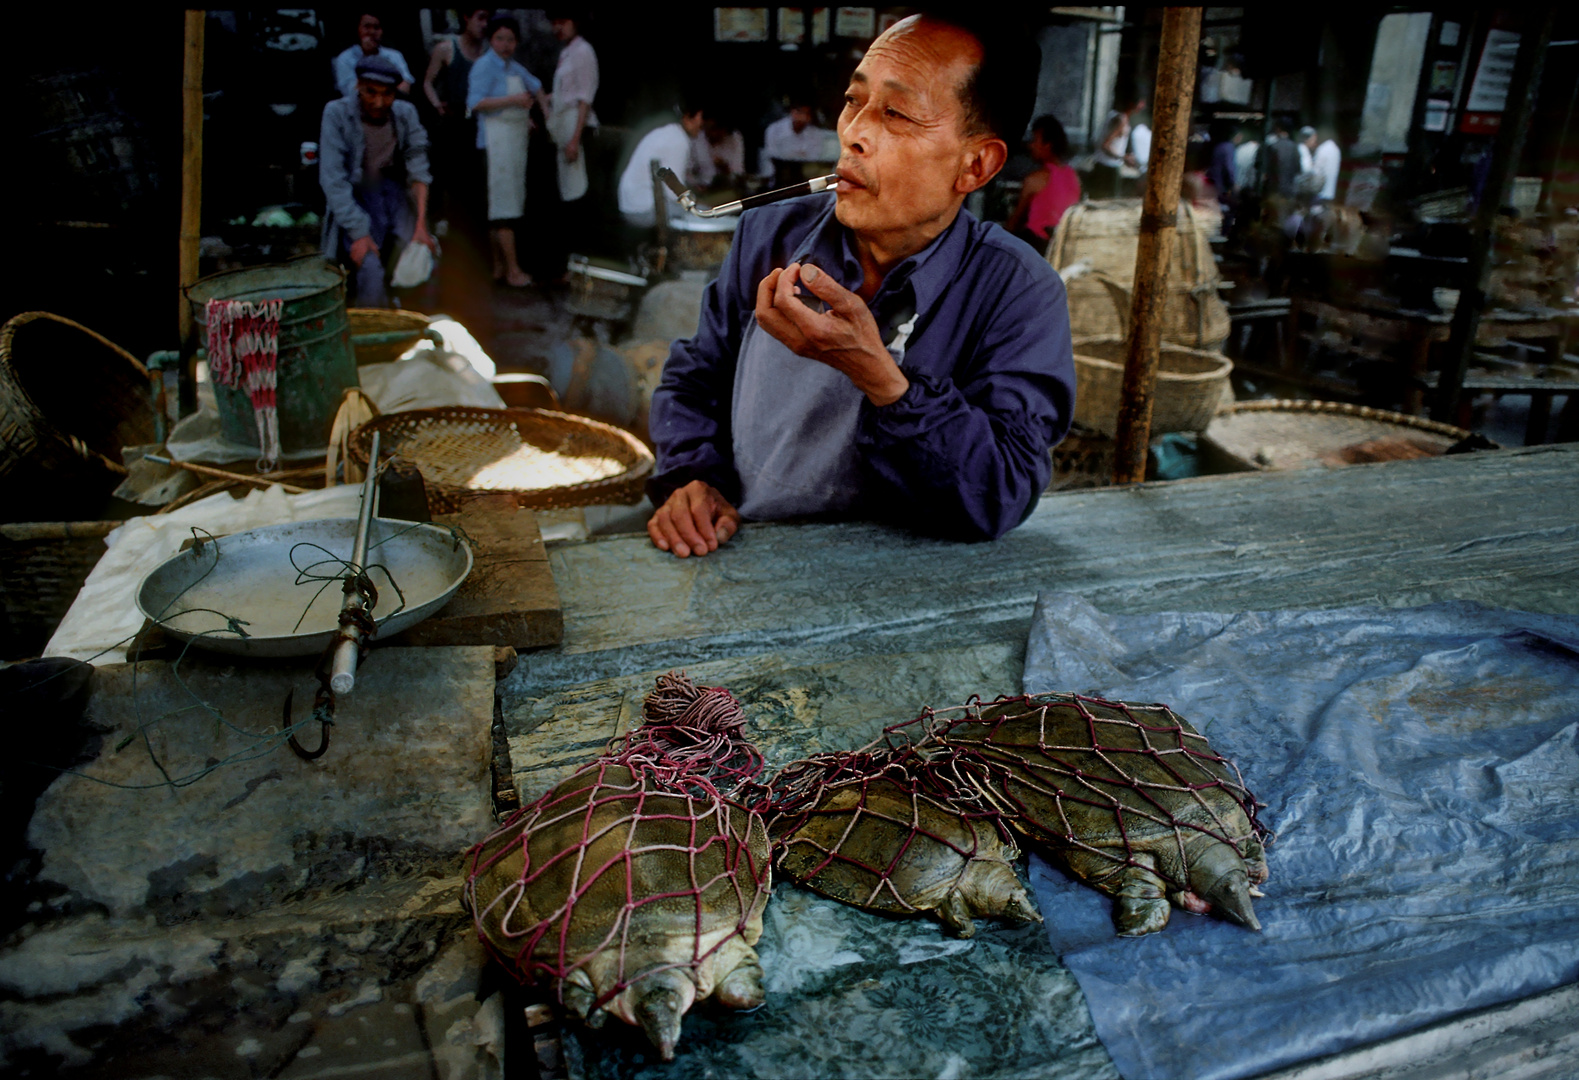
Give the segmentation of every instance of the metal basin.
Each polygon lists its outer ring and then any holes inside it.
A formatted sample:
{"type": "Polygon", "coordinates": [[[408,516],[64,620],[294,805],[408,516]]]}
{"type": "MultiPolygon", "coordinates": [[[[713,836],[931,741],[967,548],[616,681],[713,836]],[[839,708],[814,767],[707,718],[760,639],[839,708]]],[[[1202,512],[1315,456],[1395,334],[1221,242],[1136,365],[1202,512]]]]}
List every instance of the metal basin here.
{"type": "MultiPolygon", "coordinates": [[[[135,597],[140,611],[174,637],[199,647],[229,654],[268,657],[311,656],[323,652],[336,633],[343,594],[339,581],[324,582],[321,578],[341,574],[353,548],[356,523],[354,517],[283,523],[199,543],[167,560],[144,579],[135,597]],[[233,618],[246,637],[231,627],[233,618]]],[[[394,635],[442,609],[469,574],[473,561],[470,547],[442,527],[378,518],[371,524],[367,571],[378,593],[373,612],[380,638],[394,635]]]]}

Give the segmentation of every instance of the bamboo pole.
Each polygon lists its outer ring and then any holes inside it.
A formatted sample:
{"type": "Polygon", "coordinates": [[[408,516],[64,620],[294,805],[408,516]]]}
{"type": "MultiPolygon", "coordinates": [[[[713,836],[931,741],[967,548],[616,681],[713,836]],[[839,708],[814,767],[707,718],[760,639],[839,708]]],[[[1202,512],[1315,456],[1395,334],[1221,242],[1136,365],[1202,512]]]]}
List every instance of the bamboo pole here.
{"type": "Polygon", "coordinates": [[[1555,5],[1547,5],[1531,10],[1521,34],[1505,106],[1493,146],[1491,163],[1472,225],[1468,269],[1454,314],[1431,415],[1437,421],[1457,425],[1463,383],[1475,342],[1490,283],[1495,226],[1500,210],[1508,201],[1519,164],[1555,18],[1555,5]]]}
{"type": "Polygon", "coordinates": [[[1131,317],[1122,396],[1117,422],[1114,473],[1115,484],[1144,481],[1150,433],[1154,389],[1159,360],[1161,322],[1176,233],[1180,190],[1192,108],[1202,8],[1169,8],[1164,9],[1154,97],[1154,126],[1134,274],[1131,317]]]}
{"type": "MultiPolygon", "coordinates": [[[[179,237],[178,339],[183,356],[191,358],[196,350],[191,343],[194,325],[189,303],[180,290],[196,281],[198,276],[201,221],[201,199],[203,144],[203,85],[205,10],[187,10],[185,14],[182,97],[181,211],[179,237]]],[[[186,384],[195,388],[195,371],[187,371],[186,384]]]]}

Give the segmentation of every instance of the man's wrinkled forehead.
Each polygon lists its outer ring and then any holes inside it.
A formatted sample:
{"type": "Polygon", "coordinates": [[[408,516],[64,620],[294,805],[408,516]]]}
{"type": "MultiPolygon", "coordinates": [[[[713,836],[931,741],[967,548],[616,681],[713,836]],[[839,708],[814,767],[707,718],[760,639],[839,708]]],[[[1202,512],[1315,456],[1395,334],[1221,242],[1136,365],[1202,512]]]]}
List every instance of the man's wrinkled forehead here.
{"type": "Polygon", "coordinates": [[[852,76],[852,81],[867,85],[874,85],[873,70],[881,66],[884,74],[874,83],[886,91],[912,100],[930,98],[939,105],[958,100],[958,92],[982,58],[982,46],[970,33],[956,27],[917,15],[908,17],[888,29],[875,40],[852,76]]]}

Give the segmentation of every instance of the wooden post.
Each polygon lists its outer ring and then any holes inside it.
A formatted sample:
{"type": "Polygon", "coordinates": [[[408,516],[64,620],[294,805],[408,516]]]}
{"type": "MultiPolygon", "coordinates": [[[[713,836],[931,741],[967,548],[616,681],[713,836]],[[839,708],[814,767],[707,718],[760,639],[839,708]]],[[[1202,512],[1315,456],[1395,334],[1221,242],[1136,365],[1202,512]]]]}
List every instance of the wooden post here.
{"type": "MultiPolygon", "coordinates": [[[[179,307],[179,347],[188,364],[195,367],[193,335],[194,323],[188,301],[180,290],[197,280],[199,269],[203,132],[203,85],[205,10],[187,10],[185,14],[182,103],[181,209],[179,239],[179,278],[177,299],[179,307]]],[[[195,394],[195,371],[188,370],[182,388],[182,414],[190,411],[185,400],[189,392],[195,394]]]]}
{"type": "Polygon", "coordinates": [[[1500,209],[1507,204],[1524,145],[1526,133],[1555,16],[1555,5],[1546,5],[1531,12],[1522,31],[1505,105],[1493,147],[1491,163],[1474,217],[1467,271],[1454,314],[1431,417],[1439,422],[1458,424],[1459,398],[1487,299],[1495,226],[1500,209]]]}
{"type": "Polygon", "coordinates": [[[1153,395],[1158,366],[1161,322],[1175,239],[1180,190],[1192,108],[1202,8],[1170,8],[1164,10],[1153,107],[1154,126],[1134,273],[1130,330],[1121,404],[1117,420],[1114,483],[1124,484],[1144,481],[1151,424],[1153,395]]]}

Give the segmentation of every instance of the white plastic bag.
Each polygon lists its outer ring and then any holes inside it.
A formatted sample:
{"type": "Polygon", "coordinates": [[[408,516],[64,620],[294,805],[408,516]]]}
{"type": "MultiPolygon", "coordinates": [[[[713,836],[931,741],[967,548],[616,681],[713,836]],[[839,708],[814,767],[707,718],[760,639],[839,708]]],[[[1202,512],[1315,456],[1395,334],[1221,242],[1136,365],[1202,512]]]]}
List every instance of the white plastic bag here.
{"type": "Polygon", "coordinates": [[[433,254],[426,244],[412,241],[406,245],[397,261],[389,283],[396,288],[412,288],[427,282],[432,273],[434,262],[433,254]]]}

